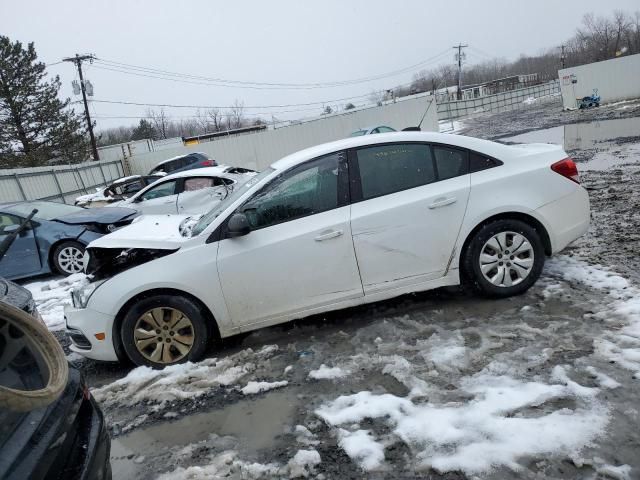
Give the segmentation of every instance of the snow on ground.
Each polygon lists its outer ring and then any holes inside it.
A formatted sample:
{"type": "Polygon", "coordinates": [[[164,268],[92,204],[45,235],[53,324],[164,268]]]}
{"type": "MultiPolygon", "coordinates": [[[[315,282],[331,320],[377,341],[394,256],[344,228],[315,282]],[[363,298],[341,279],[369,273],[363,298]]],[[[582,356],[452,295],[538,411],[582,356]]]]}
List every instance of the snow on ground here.
{"type": "Polygon", "coordinates": [[[51,331],[61,330],[65,328],[64,317],[64,306],[71,303],[71,290],[79,287],[87,281],[84,274],[79,273],[53,280],[48,280],[32,282],[24,285],[32,294],[37,306],[38,310],[46,324],[51,331]]]}
{"type": "Polygon", "coordinates": [[[440,120],[439,123],[439,133],[450,133],[454,134],[459,132],[465,128],[464,122],[457,120],[452,121],[450,120],[440,120]]]}
{"type": "Polygon", "coordinates": [[[320,454],[314,449],[298,450],[285,466],[274,463],[265,464],[248,462],[241,459],[236,451],[231,450],[210,457],[208,464],[200,466],[178,467],[157,477],[157,480],[207,480],[215,478],[240,478],[246,480],[268,478],[306,478],[314,474],[314,467],[321,463],[320,454]]]}
{"type": "Polygon", "coordinates": [[[596,399],[599,389],[582,386],[568,379],[563,367],[556,367],[554,374],[546,381],[521,381],[505,375],[497,376],[483,372],[463,379],[463,389],[472,397],[471,401],[444,404],[420,403],[390,394],[376,394],[364,391],[351,395],[341,396],[317,409],[316,414],[332,427],[348,426],[352,431],[339,428],[340,445],[351,458],[366,469],[377,469],[384,459],[383,444],[397,440],[406,444],[415,455],[418,468],[433,468],[441,472],[460,470],[471,475],[487,472],[500,465],[519,470],[518,458],[524,455],[568,455],[579,450],[603,433],[608,420],[607,408],[596,399]],[[395,439],[380,437],[360,428],[360,423],[366,420],[379,421],[393,431],[395,439]],[[575,408],[555,408],[554,402],[575,401],[575,408]]]}
{"type": "MultiPolygon", "coordinates": [[[[236,354],[222,359],[212,358],[196,363],[189,362],[167,367],[162,370],[157,370],[147,367],[139,367],[131,370],[127,376],[114,382],[92,390],[93,395],[104,406],[132,406],[140,402],[145,401],[159,405],[163,405],[167,402],[198,397],[219,386],[228,386],[234,384],[247,374],[255,370],[256,366],[255,362],[265,360],[277,352],[278,347],[274,345],[269,345],[256,352],[251,349],[246,349],[236,354]]],[[[255,388],[251,383],[247,387],[251,390],[255,388]]]]}
{"type": "Polygon", "coordinates": [[[594,344],[597,352],[609,360],[614,361],[623,367],[634,372],[634,378],[640,379],[640,289],[633,286],[624,278],[604,267],[597,265],[590,265],[583,261],[566,256],[560,256],[550,261],[547,269],[552,273],[570,282],[579,282],[591,288],[605,292],[610,300],[593,316],[604,321],[610,326],[603,336],[594,340],[594,344]]]}
{"type": "Polygon", "coordinates": [[[323,363],[319,368],[315,370],[311,370],[308,375],[309,378],[318,380],[325,379],[336,379],[343,378],[349,375],[349,371],[343,369],[339,367],[328,367],[323,363]]]}
{"type": "Polygon", "coordinates": [[[277,388],[283,387],[288,385],[288,381],[278,381],[274,382],[258,381],[249,381],[246,386],[241,389],[241,391],[244,395],[248,395],[255,394],[263,392],[277,388]]]}

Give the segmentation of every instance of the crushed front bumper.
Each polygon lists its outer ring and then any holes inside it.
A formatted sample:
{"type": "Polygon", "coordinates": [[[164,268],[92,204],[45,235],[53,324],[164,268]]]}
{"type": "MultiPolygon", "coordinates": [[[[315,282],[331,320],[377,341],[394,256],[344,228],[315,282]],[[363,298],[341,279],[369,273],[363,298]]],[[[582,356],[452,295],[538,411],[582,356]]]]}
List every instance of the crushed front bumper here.
{"type": "Polygon", "coordinates": [[[67,329],[67,334],[71,341],[70,349],[88,358],[103,361],[119,361],[114,346],[113,331],[114,316],[106,314],[87,308],[77,308],[70,306],[65,306],[65,321],[67,329]]]}

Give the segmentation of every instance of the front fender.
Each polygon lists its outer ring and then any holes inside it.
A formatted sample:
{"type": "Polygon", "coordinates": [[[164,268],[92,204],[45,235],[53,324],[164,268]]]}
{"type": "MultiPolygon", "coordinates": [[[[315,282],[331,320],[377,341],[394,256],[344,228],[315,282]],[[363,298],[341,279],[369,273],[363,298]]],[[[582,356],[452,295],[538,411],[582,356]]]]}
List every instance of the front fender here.
{"type": "Polygon", "coordinates": [[[84,229],[76,238],[77,241],[85,245],[85,246],[89,245],[92,241],[97,240],[105,235],[99,233],[90,231],[91,230],[84,229]]]}

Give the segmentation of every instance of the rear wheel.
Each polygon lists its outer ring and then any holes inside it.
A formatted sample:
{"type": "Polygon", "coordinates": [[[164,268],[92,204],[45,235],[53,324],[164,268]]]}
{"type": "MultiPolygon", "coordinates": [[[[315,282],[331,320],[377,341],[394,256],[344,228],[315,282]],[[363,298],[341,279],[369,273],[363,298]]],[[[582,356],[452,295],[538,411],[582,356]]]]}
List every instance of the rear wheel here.
{"type": "Polygon", "coordinates": [[[536,230],[524,222],[517,220],[504,219],[492,222],[482,227],[470,242],[466,251],[463,264],[465,272],[479,291],[490,296],[505,297],[520,294],[530,288],[540,275],[544,264],[544,249],[540,236],[536,230]]]}
{"type": "Polygon", "coordinates": [[[206,351],[210,336],[210,330],[200,305],[187,297],[161,294],[143,299],[134,304],[124,318],[121,328],[121,337],[124,349],[131,361],[140,366],[145,365],[155,368],[159,368],[188,361],[196,361],[202,358],[206,351]]]}
{"type": "Polygon", "coordinates": [[[59,244],[55,249],[52,257],[55,269],[61,274],[67,276],[76,273],[81,273],[84,269],[83,259],[85,251],[85,246],[78,242],[72,241],[66,241],[59,244]]]}

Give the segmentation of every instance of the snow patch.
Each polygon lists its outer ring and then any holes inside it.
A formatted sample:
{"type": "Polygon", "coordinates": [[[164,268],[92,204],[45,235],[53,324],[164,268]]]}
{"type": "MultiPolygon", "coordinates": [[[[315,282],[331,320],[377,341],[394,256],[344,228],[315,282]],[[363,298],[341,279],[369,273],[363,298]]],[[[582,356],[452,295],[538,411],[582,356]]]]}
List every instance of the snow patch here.
{"type": "Polygon", "coordinates": [[[314,448],[309,450],[298,450],[292,459],[288,462],[289,472],[289,478],[307,477],[314,472],[312,468],[321,463],[321,458],[319,453],[314,448]]]}
{"type": "Polygon", "coordinates": [[[32,282],[24,285],[32,294],[37,306],[38,310],[49,330],[54,331],[62,330],[65,328],[64,315],[64,307],[71,304],[71,290],[76,289],[88,282],[86,276],[81,273],[77,273],[61,279],[32,282]]]}
{"type": "MultiPolygon", "coordinates": [[[[496,376],[484,373],[463,379],[461,388],[475,398],[465,403],[419,403],[390,394],[376,394],[366,391],[340,397],[318,408],[315,413],[331,426],[358,424],[366,419],[382,421],[390,428],[395,436],[415,452],[419,467],[430,467],[442,472],[461,470],[470,475],[487,472],[500,465],[518,470],[517,458],[532,455],[561,455],[578,451],[603,432],[608,420],[607,409],[594,399],[599,390],[581,386],[570,380],[564,368],[559,366],[552,375],[563,380],[564,385],[520,381],[507,376],[496,376]],[[575,409],[553,408],[553,401],[572,399],[576,405],[575,409]]],[[[377,440],[372,435],[367,445],[370,449],[377,440]]],[[[340,438],[348,434],[342,429],[337,429],[340,438]]],[[[353,443],[340,444],[344,449],[353,447],[353,443]]],[[[357,439],[364,443],[364,433],[359,433],[357,439]]],[[[376,462],[371,459],[372,465],[382,460],[378,454],[376,462]]],[[[359,450],[353,449],[351,455],[359,450]]]]}
{"type": "Polygon", "coordinates": [[[288,381],[278,381],[274,382],[258,381],[249,381],[246,386],[241,389],[241,391],[244,395],[248,395],[255,394],[267,391],[273,389],[283,387],[288,385],[288,381]]]}
{"type": "Polygon", "coordinates": [[[321,364],[319,368],[315,370],[311,370],[308,375],[309,378],[316,379],[336,379],[343,378],[349,375],[351,373],[339,367],[328,367],[324,364],[321,364]]]}
{"type": "Polygon", "coordinates": [[[144,400],[161,406],[168,402],[198,397],[219,386],[228,386],[233,384],[249,373],[255,370],[257,362],[261,361],[275,353],[278,346],[266,346],[257,352],[247,349],[229,357],[221,359],[213,358],[197,363],[187,363],[169,366],[160,371],[147,367],[139,367],[131,370],[127,376],[112,383],[92,390],[93,395],[104,406],[132,406],[144,400]]]}
{"type": "Polygon", "coordinates": [[[343,429],[338,429],[339,439],[339,445],[350,458],[354,460],[361,468],[368,471],[380,468],[385,458],[383,445],[375,441],[368,430],[358,430],[353,432],[343,429]]]}

